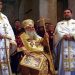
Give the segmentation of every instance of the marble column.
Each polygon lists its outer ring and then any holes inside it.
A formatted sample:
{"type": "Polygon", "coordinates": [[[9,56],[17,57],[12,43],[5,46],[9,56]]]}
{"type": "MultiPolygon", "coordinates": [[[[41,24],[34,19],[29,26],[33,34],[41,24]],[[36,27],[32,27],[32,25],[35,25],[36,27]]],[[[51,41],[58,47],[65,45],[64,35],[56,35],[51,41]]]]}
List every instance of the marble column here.
{"type": "Polygon", "coordinates": [[[55,25],[56,25],[57,19],[57,0],[39,0],[39,15],[40,17],[44,17],[49,20],[50,20],[50,22],[54,24],[55,25]]]}
{"type": "Polygon", "coordinates": [[[57,22],[57,0],[47,0],[49,1],[48,8],[48,16],[52,24],[53,23],[55,26],[57,22]]]}

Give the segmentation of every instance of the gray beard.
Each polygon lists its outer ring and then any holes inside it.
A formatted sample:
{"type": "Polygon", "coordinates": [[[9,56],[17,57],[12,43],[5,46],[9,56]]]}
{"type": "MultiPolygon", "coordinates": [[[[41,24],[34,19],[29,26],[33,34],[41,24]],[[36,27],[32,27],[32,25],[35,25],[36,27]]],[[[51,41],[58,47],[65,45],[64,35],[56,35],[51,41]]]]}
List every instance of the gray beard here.
{"type": "Polygon", "coordinates": [[[35,31],[31,31],[30,33],[30,31],[26,31],[26,34],[28,34],[30,38],[35,39],[35,38],[37,34],[35,31]]]}

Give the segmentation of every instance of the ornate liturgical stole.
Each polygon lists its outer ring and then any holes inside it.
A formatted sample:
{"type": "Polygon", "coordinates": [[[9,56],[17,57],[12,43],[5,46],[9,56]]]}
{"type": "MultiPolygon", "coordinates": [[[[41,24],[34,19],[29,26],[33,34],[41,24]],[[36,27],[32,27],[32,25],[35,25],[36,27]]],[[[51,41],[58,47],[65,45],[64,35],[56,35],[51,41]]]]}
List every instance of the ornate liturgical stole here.
{"type": "Polygon", "coordinates": [[[62,49],[62,53],[63,63],[64,70],[70,71],[74,71],[75,69],[75,41],[67,41],[63,40],[62,44],[62,48],[60,49],[62,49]]]}

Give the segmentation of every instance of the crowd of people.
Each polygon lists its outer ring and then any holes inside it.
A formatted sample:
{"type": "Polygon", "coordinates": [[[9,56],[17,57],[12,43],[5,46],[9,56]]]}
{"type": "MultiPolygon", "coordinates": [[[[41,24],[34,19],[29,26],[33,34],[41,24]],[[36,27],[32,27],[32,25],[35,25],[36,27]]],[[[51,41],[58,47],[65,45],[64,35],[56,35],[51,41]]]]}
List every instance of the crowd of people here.
{"type": "Polygon", "coordinates": [[[36,31],[35,24],[34,20],[30,19],[26,19],[21,22],[20,21],[19,19],[16,19],[14,23],[14,27],[12,28],[9,22],[7,17],[1,12],[2,6],[2,1],[0,1],[0,75],[12,75],[12,73],[15,73],[17,75],[19,72],[22,75],[75,75],[75,42],[75,20],[73,19],[72,18],[72,10],[68,9],[65,9],[64,12],[64,20],[61,21],[57,23],[56,27],[51,23],[45,23],[45,27],[43,26],[38,26],[37,30],[36,31]]]}

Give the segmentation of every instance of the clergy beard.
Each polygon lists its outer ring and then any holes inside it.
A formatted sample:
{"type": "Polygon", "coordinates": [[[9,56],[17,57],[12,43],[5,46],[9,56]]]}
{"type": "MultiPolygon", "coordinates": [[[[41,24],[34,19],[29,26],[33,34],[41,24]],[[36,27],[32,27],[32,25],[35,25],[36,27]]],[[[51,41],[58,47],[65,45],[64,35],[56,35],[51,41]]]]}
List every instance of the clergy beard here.
{"type": "Polygon", "coordinates": [[[66,20],[70,20],[72,18],[68,16],[67,16],[63,18],[66,20]]]}
{"type": "Polygon", "coordinates": [[[30,37],[30,38],[34,39],[36,36],[36,32],[35,31],[31,31],[30,33],[30,31],[26,31],[26,32],[30,37]]]}

